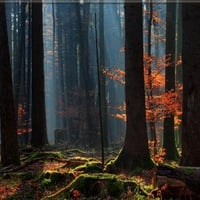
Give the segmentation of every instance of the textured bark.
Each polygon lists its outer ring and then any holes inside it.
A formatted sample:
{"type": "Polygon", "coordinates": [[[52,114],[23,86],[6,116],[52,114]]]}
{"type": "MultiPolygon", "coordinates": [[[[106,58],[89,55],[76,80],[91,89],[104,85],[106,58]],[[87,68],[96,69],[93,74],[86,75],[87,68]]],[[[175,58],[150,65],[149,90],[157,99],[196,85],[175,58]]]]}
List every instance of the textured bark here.
{"type": "Polygon", "coordinates": [[[147,168],[151,166],[151,162],[149,154],[148,144],[145,115],[145,98],[144,85],[143,62],[143,43],[142,10],[142,3],[136,3],[132,4],[125,3],[125,39],[126,37],[125,46],[125,71],[126,73],[125,78],[126,106],[127,122],[127,126],[125,140],[123,148],[118,157],[115,163],[118,168],[123,171],[129,172],[133,171],[135,167],[143,167],[147,168]]]}
{"type": "Polygon", "coordinates": [[[37,147],[41,147],[47,144],[46,122],[45,106],[44,85],[44,78],[43,57],[43,34],[42,25],[43,27],[42,18],[42,3],[37,2],[39,3],[33,3],[32,6],[32,135],[31,142],[32,146],[37,147]]]}
{"type": "MultiPolygon", "coordinates": [[[[166,67],[165,72],[165,92],[175,91],[175,51],[176,45],[175,41],[176,35],[176,3],[167,3],[167,7],[166,36],[166,56],[170,58],[170,62],[169,66],[166,67]]],[[[169,115],[171,116],[165,116],[164,122],[163,143],[163,147],[166,151],[166,155],[165,159],[172,160],[177,160],[178,156],[178,153],[176,148],[174,130],[174,114],[169,115]]],[[[174,99],[174,104],[175,102],[175,97],[174,99]]]]}
{"type": "Polygon", "coordinates": [[[16,120],[14,102],[13,94],[12,77],[9,50],[8,43],[7,28],[6,21],[5,8],[4,3],[0,3],[0,107],[1,129],[1,162],[3,165],[18,164],[20,163],[18,148],[16,120]]]}
{"type": "Polygon", "coordinates": [[[182,152],[181,165],[188,166],[200,166],[200,147],[199,143],[200,139],[200,78],[200,60],[199,62],[200,54],[200,42],[199,38],[200,32],[200,19],[199,21],[200,14],[199,10],[200,8],[200,4],[196,3],[192,3],[184,4],[184,2],[182,6],[183,28],[183,48],[182,57],[183,65],[183,114],[182,121],[183,119],[182,125],[183,123],[182,130],[182,152]]]}

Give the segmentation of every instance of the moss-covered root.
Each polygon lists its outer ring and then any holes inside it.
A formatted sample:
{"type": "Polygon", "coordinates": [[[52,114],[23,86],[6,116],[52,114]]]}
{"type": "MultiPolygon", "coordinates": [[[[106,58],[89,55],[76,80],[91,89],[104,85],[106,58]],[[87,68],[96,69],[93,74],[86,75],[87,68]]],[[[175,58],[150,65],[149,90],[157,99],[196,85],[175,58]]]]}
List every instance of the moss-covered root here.
{"type": "Polygon", "coordinates": [[[69,185],[57,192],[52,195],[46,197],[41,200],[60,200],[69,199],[72,197],[80,197],[88,199],[89,198],[93,197],[100,198],[102,199],[107,197],[111,197],[115,199],[120,199],[124,193],[128,190],[134,191],[137,186],[137,184],[131,181],[123,181],[119,179],[116,175],[97,173],[99,174],[93,174],[91,175],[87,174],[83,174],[78,177],[69,184],[69,185]]]}
{"type": "Polygon", "coordinates": [[[150,169],[154,167],[154,164],[148,155],[131,155],[126,152],[122,150],[115,160],[109,162],[106,166],[106,167],[105,171],[109,173],[122,173],[126,174],[133,175],[140,171],[141,170],[146,169],[150,169]]]}

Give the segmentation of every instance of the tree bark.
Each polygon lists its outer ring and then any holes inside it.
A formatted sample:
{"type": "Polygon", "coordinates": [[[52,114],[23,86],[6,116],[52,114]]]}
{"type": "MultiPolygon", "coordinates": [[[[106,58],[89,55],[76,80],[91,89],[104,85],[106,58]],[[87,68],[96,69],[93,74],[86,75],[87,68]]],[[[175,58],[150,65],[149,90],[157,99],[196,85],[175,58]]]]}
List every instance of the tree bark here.
{"type": "Polygon", "coordinates": [[[17,129],[15,110],[13,94],[12,75],[9,50],[8,43],[7,26],[6,21],[5,7],[4,3],[0,3],[0,102],[1,134],[1,161],[2,165],[19,164],[20,164],[19,152],[18,152],[17,129]]]}
{"type": "Polygon", "coordinates": [[[143,28],[142,24],[143,20],[142,15],[143,12],[142,7],[142,3],[136,3],[132,4],[126,3],[125,6],[125,46],[125,86],[126,103],[127,125],[125,140],[123,148],[115,162],[115,166],[121,171],[125,172],[130,173],[137,167],[148,168],[152,167],[152,163],[149,155],[147,133],[146,127],[145,110],[145,100],[143,64],[143,28]]]}
{"type": "MultiPolygon", "coordinates": [[[[167,7],[166,36],[166,57],[170,57],[169,66],[166,67],[165,72],[165,92],[167,93],[172,91],[175,92],[175,50],[176,24],[176,3],[167,3],[167,7]]],[[[169,115],[166,115],[164,121],[163,142],[163,147],[166,151],[166,155],[165,159],[170,160],[177,160],[178,158],[178,153],[176,148],[174,130],[174,115],[173,113],[169,115]]],[[[172,103],[175,103],[175,98],[174,96],[174,102],[172,103]]]]}
{"type": "Polygon", "coordinates": [[[182,129],[182,156],[180,164],[184,166],[200,166],[200,147],[199,143],[200,139],[200,90],[200,64],[199,60],[200,54],[200,42],[199,38],[200,32],[200,21],[199,19],[200,15],[199,11],[200,7],[200,4],[196,3],[189,3],[187,4],[183,3],[182,6],[183,28],[183,48],[182,53],[183,75],[183,106],[182,129]]]}
{"type": "Polygon", "coordinates": [[[47,139],[46,124],[45,102],[44,76],[43,59],[43,33],[42,26],[43,28],[42,17],[42,4],[43,3],[39,2],[37,3],[33,3],[32,6],[32,135],[31,142],[32,146],[37,147],[41,147],[48,143],[47,139]]]}

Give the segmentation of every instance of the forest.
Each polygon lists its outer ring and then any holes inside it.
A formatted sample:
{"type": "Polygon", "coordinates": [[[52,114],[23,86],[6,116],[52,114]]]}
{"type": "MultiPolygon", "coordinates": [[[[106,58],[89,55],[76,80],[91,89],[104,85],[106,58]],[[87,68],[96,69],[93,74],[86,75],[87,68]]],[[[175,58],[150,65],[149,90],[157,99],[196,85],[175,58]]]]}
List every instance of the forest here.
{"type": "Polygon", "coordinates": [[[195,200],[200,199],[200,123],[200,65],[199,61],[200,53],[200,4],[193,2],[170,1],[166,0],[121,1],[117,2],[80,0],[53,1],[31,1],[17,0],[15,1],[0,1],[0,200],[128,200],[195,200]]]}

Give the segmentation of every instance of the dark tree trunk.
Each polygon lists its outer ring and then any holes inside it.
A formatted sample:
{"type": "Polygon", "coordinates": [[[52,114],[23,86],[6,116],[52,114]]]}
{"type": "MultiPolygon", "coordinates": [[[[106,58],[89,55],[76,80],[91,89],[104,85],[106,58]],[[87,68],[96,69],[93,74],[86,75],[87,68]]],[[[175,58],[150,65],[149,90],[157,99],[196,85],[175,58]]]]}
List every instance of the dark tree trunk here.
{"type": "MultiPolygon", "coordinates": [[[[180,60],[182,56],[182,11],[182,7],[181,3],[178,3],[177,6],[176,11],[177,15],[176,20],[176,34],[178,37],[176,39],[176,46],[177,44],[176,51],[176,69],[175,79],[176,84],[182,84],[183,82],[182,66],[181,62],[178,62],[177,61],[181,61],[180,60]]],[[[177,124],[176,135],[175,134],[176,138],[177,147],[181,147],[182,141],[181,137],[182,129],[182,124],[181,122],[178,126],[177,124]]],[[[183,100],[182,99],[182,90],[181,92],[179,101],[183,100]]],[[[180,121],[182,118],[182,116],[180,115],[178,116],[177,116],[180,121]]],[[[180,92],[178,88],[177,92],[180,92]]]]}
{"type": "Polygon", "coordinates": [[[37,3],[33,3],[32,6],[32,135],[31,142],[32,146],[37,147],[41,147],[47,144],[46,122],[45,109],[45,103],[44,78],[43,57],[43,33],[42,26],[43,28],[42,17],[42,4],[43,3],[39,2],[37,3]]]}
{"type": "MultiPolygon", "coordinates": [[[[167,3],[167,8],[166,37],[166,56],[170,58],[170,62],[169,66],[166,67],[165,72],[165,92],[169,92],[171,91],[175,92],[175,48],[176,26],[176,4],[174,3],[167,3]]],[[[166,151],[166,155],[165,159],[172,160],[177,160],[178,156],[178,153],[176,148],[174,130],[174,115],[172,112],[172,114],[165,116],[164,122],[163,143],[163,147],[166,151]]],[[[174,102],[172,103],[175,103],[175,98],[174,96],[174,102]]]]}
{"type": "Polygon", "coordinates": [[[4,165],[16,164],[20,164],[20,160],[19,156],[18,147],[16,121],[14,101],[13,95],[12,76],[9,51],[8,43],[7,28],[6,22],[5,7],[4,3],[0,3],[0,107],[1,129],[1,163],[4,165]]]}
{"type": "MultiPolygon", "coordinates": [[[[151,63],[147,62],[149,66],[147,66],[148,70],[148,81],[147,96],[149,108],[151,110],[151,114],[149,124],[149,133],[150,137],[149,137],[151,141],[154,141],[154,145],[153,148],[154,156],[157,152],[156,147],[157,144],[156,131],[155,117],[154,112],[154,106],[155,106],[153,102],[154,97],[153,96],[153,92],[152,75],[152,61],[149,62],[151,63]]],[[[150,0],[149,5],[148,29],[148,43],[147,54],[150,60],[152,57],[151,47],[152,48],[151,42],[152,38],[152,27],[153,9],[153,4],[151,0],[150,0]]]]}
{"type": "Polygon", "coordinates": [[[200,63],[199,59],[200,55],[200,42],[199,38],[200,32],[200,19],[199,21],[200,14],[199,10],[200,8],[200,4],[196,3],[183,3],[182,6],[183,28],[183,47],[182,54],[183,76],[183,114],[182,121],[183,119],[182,126],[182,152],[181,165],[188,166],[200,166],[200,147],[199,143],[200,139],[200,78],[200,63]]]}
{"type": "Polygon", "coordinates": [[[104,143],[105,147],[108,147],[108,128],[107,124],[108,118],[107,104],[106,95],[106,76],[104,75],[102,75],[102,70],[106,67],[105,64],[105,49],[104,30],[104,5],[105,4],[101,3],[99,5],[99,62],[100,78],[101,82],[99,87],[100,87],[101,92],[102,114],[103,120],[102,118],[103,123],[103,127],[102,134],[104,134],[103,139],[104,137],[104,143]]]}
{"type": "Polygon", "coordinates": [[[32,92],[31,88],[32,84],[31,71],[32,71],[30,66],[31,66],[32,59],[31,50],[32,37],[31,26],[31,6],[32,5],[28,4],[27,18],[28,22],[27,26],[27,30],[26,34],[28,35],[27,44],[26,42],[27,54],[27,58],[26,56],[27,61],[27,65],[25,70],[27,71],[26,85],[26,89],[25,91],[27,98],[27,119],[26,130],[29,134],[28,141],[30,144],[30,129],[32,125],[32,92]]]}
{"type": "Polygon", "coordinates": [[[79,34],[78,32],[79,37],[80,53],[79,51],[80,57],[80,87],[84,92],[81,99],[80,100],[81,109],[83,114],[81,116],[81,125],[80,129],[82,136],[83,143],[87,144],[87,146],[94,148],[98,148],[99,144],[98,136],[91,130],[95,129],[98,125],[97,123],[94,127],[93,120],[94,122],[92,115],[93,111],[92,100],[92,96],[90,95],[91,89],[91,84],[90,86],[91,78],[90,72],[89,55],[89,42],[88,37],[89,27],[89,23],[90,17],[89,19],[90,11],[90,5],[89,3],[82,5],[77,6],[79,34]]]}
{"type": "Polygon", "coordinates": [[[145,168],[152,167],[152,163],[149,155],[147,133],[146,127],[145,112],[145,101],[143,65],[143,26],[142,28],[143,21],[142,14],[143,10],[142,7],[142,3],[136,3],[132,4],[126,3],[125,6],[125,46],[125,71],[126,73],[125,78],[126,106],[127,122],[127,126],[125,140],[123,148],[116,160],[115,165],[118,170],[130,173],[137,167],[145,168]]]}

